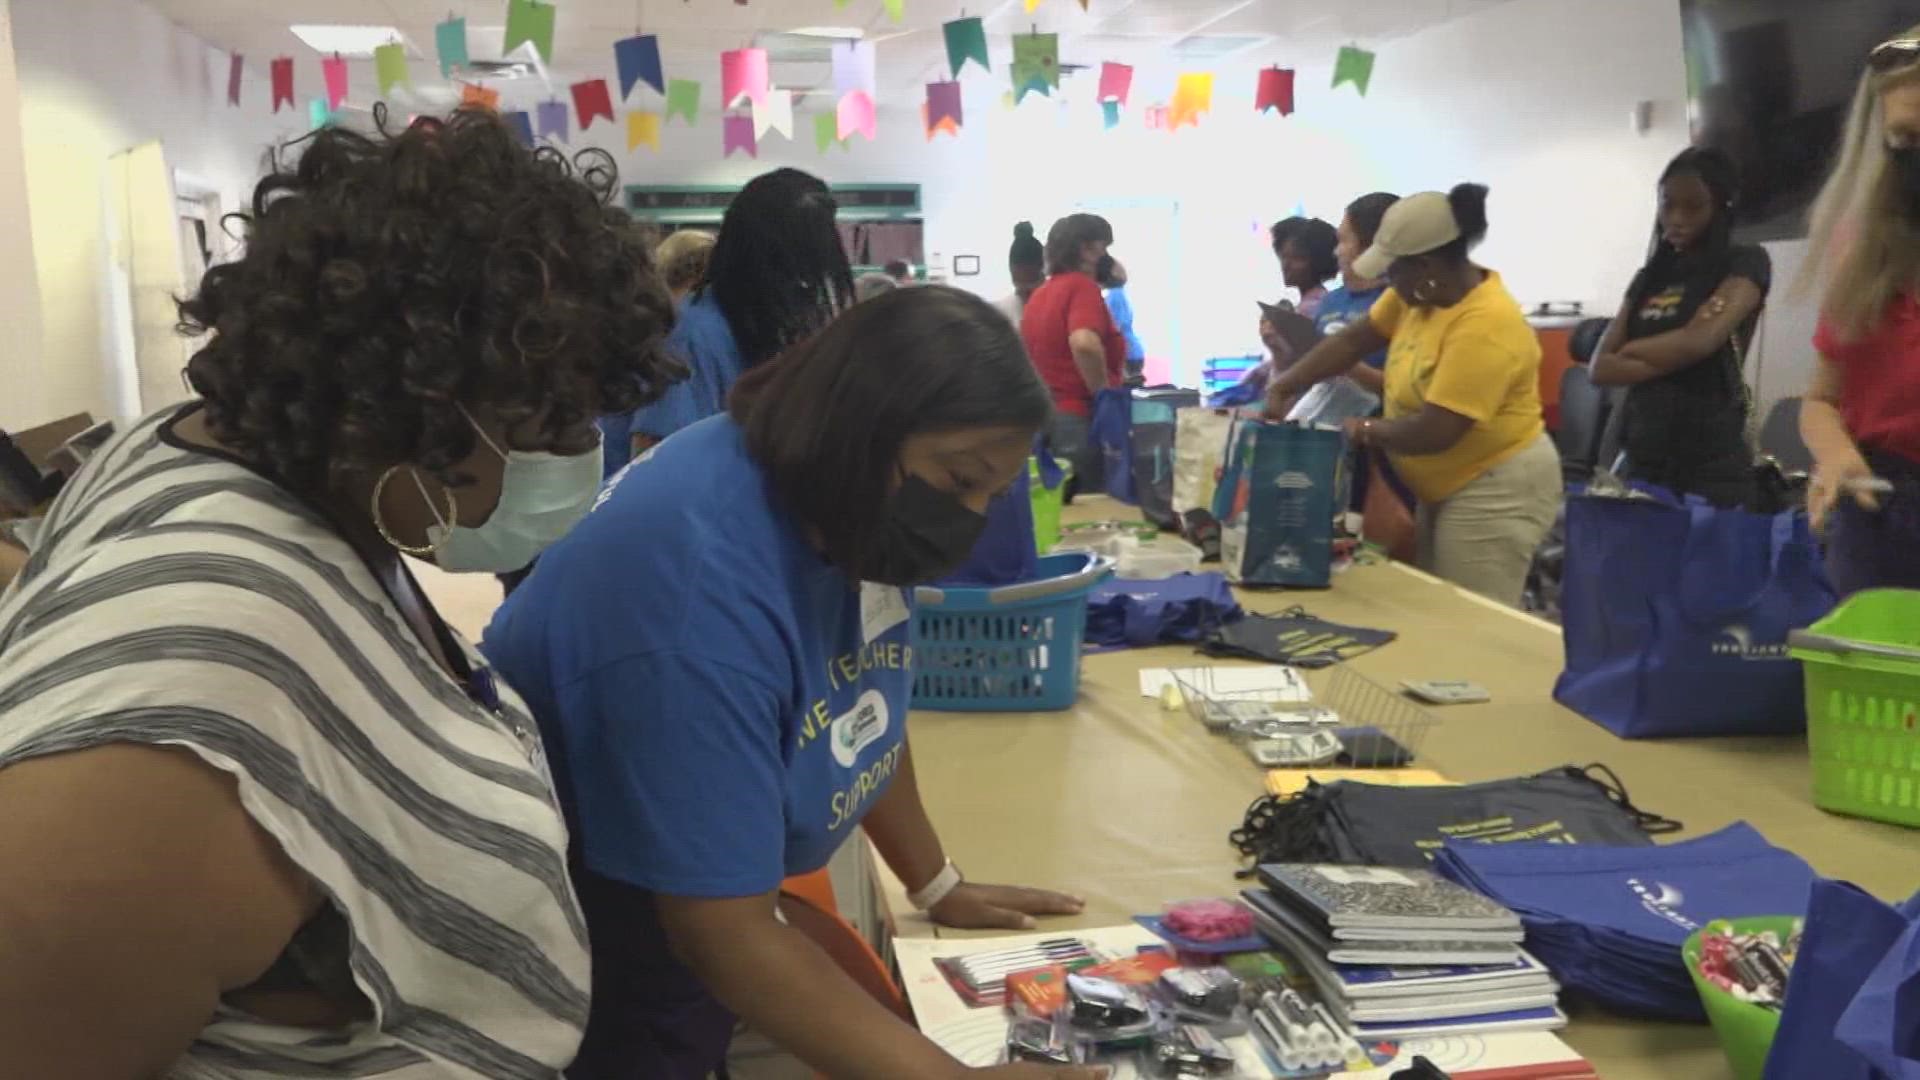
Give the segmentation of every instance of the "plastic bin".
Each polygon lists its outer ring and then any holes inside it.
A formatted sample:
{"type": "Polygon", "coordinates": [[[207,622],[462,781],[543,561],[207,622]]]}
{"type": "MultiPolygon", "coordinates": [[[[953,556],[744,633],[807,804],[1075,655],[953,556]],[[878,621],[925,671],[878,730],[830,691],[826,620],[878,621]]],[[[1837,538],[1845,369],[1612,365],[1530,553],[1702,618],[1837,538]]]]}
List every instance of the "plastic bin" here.
{"type": "Polygon", "coordinates": [[[1179,538],[1162,534],[1147,540],[1129,536],[1117,537],[1105,552],[1116,560],[1116,573],[1119,577],[1140,580],[1167,578],[1181,573],[1198,572],[1204,556],[1200,549],[1179,538]]]}
{"type": "Polygon", "coordinates": [[[1044,711],[1068,708],[1077,696],[1088,594],[1112,573],[1112,560],[1085,554],[1041,556],[1036,580],[993,588],[919,587],[913,631],[914,708],[944,711],[1044,711]]]}
{"type": "Polygon", "coordinates": [[[1031,501],[1037,552],[1044,556],[1060,541],[1062,534],[1061,520],[1067,486],[1073,476],[1070,463],[1054,459],[1061,474],[1060,482],[1051,489],[1046,486],[1041,475],[1040,464],[1038,458],[1029,458],[1029,492],[1031,501]]]}
{"type": "MultiPolygon", "coordinates": [[[[1698,969],[1701,953],[1701,940],[1706,931],[1702,929],[1689,937],[1682,947],[1687,970],[1700,996],[1713,1028],[1737,1080],[1762,1080],[1766,1061],[1779,1026],[1781,1014],[1776,1010],[1742,1001],[1703,978],[1698,969]]],[[[1782,917],[1753,917],[1728,920],[1736,933],[1776,932],[1783,942],[1791,936],[1795,918],[1782,917]]]]}
{"type": "Polygon", "coordinates": [[[1789,639],[1791,654],[1804,662],[1809,744],[1816,806],[1835,812],[1920,828],[1920,591],[1884,589],[1859,592],[1807,630],[1794,632],[1789,639]]]}

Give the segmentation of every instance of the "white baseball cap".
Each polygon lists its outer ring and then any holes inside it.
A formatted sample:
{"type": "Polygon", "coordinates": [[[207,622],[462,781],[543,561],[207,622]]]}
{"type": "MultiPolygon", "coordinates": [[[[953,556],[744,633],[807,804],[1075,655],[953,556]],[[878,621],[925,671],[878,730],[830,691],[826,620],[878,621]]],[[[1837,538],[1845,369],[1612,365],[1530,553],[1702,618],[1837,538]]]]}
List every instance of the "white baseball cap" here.
{"type": "Polygon", "coordinates": [[[1353,261],[1353,272],[1360,278],[1377,279],[1385,276],[1396,259],[1426,254],[1458,240],[1462,233],[1447,195],[1439,192],[1424,192],[1400,199],[1386,211],[1371,247],[1353,261]]]}

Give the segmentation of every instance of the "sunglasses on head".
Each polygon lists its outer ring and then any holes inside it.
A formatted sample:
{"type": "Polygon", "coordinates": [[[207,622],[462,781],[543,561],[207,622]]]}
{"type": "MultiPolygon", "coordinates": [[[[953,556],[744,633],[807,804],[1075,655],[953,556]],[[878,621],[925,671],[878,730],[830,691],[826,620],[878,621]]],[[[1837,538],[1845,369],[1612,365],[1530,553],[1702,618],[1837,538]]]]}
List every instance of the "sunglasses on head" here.
{"type": "Polygon", "coordinates": [[[1868,58],[1868,67],[1875,73],[1883,74],[1908,67],[1920,60],[1920,38],[1900,38],[1883,42],[1871,51],[1868,58]]]}

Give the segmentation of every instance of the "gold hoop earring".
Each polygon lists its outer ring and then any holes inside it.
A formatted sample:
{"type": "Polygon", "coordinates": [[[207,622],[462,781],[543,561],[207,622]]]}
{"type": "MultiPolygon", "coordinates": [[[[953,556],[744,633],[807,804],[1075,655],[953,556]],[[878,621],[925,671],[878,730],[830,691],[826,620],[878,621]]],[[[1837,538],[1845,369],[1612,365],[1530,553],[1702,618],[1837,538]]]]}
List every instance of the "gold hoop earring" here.
{"type": "Polygon", "coordinates": [[[1438,282],[1432,278],[1415,286],[1413,294],[1415,301],[1421,303],[1430,303],[1434,292],[1438,289],[1438,282]]]}
{"type": "Polygon", "coordinates": [[[413,546],[406,544],[393,535],[383,520],[381,502],[385,487],[391,479],[403,466],[394,465],[384,472],[376,482],[372,493],[370,509],[372,521],[381,538],[397,551],[415,557],[430,557],[437,554],[451,536],[450,527],[457,519],[457,503],[451,489],[442,487],[448,509],[445,518],[447,530],[438,541],[422,546],[413,546]]]}

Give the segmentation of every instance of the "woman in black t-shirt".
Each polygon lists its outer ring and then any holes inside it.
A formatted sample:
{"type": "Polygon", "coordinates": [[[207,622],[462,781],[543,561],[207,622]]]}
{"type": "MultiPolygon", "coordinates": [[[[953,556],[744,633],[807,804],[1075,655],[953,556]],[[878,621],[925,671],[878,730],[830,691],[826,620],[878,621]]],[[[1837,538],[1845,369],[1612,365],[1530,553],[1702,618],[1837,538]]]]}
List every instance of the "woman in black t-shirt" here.
{"type": "Polygon", "coordinates": [[[1733,209],[1739,187],[1733,162],[1717,150],[1695,148],[1678,155],[1661,175],[1656,233],[1649,260],[1634,279],[1591,367],[1592,382],[1604,386],[1627,386],[1624,433],[1628,477],[1657,484],[1681,494],[1697,494],[1723,507],[1745,507],[1753,497],[1753,456],[1747,440],[1748,395],[1743,375],[1745,354],[1771,282],[1770,260],[1763,248],[1731,244],[1733,209]]]}

